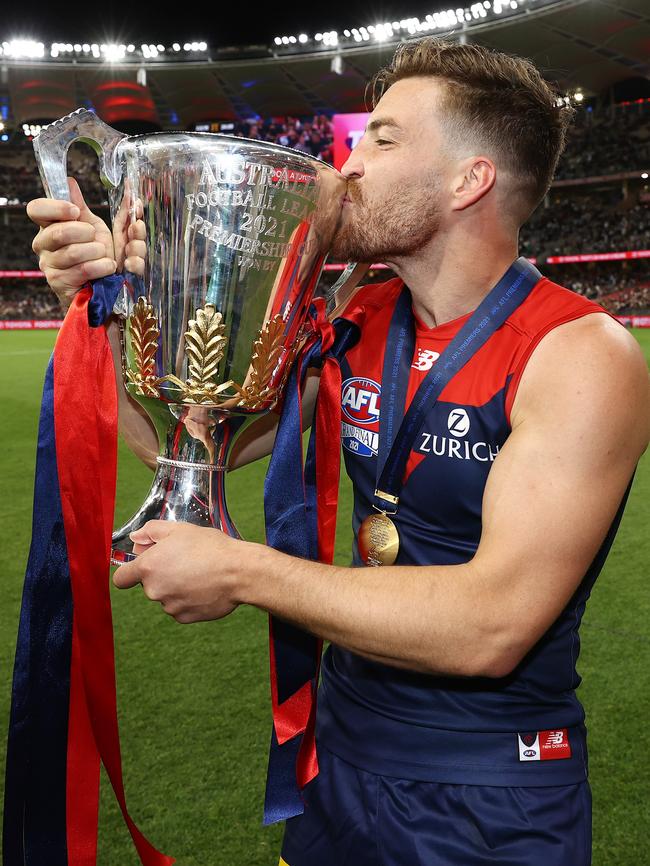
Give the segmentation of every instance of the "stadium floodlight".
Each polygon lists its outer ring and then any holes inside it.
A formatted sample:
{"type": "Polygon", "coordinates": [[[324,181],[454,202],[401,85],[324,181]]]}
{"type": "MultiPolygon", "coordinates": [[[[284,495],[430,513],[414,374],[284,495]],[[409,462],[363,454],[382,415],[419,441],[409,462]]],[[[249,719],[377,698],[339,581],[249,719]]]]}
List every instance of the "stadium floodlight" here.
{"type": "Polygon", "coordinates": [[[89,53],[90,51],[90,46],[88,43],[84,43],[83,45],[82,43],[82,49],[83,53],[89,53]]]}
{"type": "Polygon", "coordinates": [[[641,174],[641,178],[645,180],[646,178],[647,180],[649,176],[648,172],[644,172],[641,174]]]}
{"type": "Polygon", "coordinates": [[[156,46],[158,51],[161,53],[163,53],[165,49],[163,45],[161,44],[159,44],[156,46]]]}
{"type": "Polygon", "coordinates": [[[308,42],[308,35],[303,33],[299,35],[298,40],[301,44],[304,44],[308,42]]]}
{"type": "Polygon", "coordinates": [[[317,33],[315,36],[315,41],[322,41],[323,37],[323,34],[321,33],[317,33]]]}
{"type": "Polygon", "coordinates": [[[115,62],[123,58],[125,53],[125,46],[111,43],[100,46],[102,47],[105,59],[109,62],[115,62]]]}
{"type": "Polygon", "coordinates": [[[173,43],[172,48],[173,50],[177,52],[181,50],[181,47],[179,43],[173,43]]]}
{"type": "Polygon", "coordinates": [[[28,39],[14,39],[2,42],[3,55],[16,58],[36,58],[44,56],[44,43],[28,39]]]}
{"type": "Polygon", "coordinates": [[[200,42],[199,45],[199,50],[202,51],[206,51],[207,49],[207,43],[205,42],[200,42]]]}
{"type": "Polygon", "coordinates": [[[580,91],[576,91],[574,95],[574,98],[576,102],[582,102],[584,98],[584,94],[580,91]]]}

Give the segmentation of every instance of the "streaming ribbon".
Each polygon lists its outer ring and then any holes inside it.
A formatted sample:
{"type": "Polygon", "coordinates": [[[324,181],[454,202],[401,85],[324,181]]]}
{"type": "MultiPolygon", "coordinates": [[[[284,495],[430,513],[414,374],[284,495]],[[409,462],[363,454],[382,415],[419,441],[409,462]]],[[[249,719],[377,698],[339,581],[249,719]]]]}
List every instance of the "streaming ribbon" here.
{"type": "Polygon", "coordinates": [[[32,537],[24,586],[15,660],[7,758],[3,838],[5,866],[92,866],[96,863],[100,761],[104,764],[139,857],[143,866],[170,866],[175,860],[157,851],[140,832],[127,812],[122,774],[117,713],[109,570],[117,462],[117,401],[113,360],[104,326],[124,279],[115,275],[83,288],[75,297],[62,326],[46,373],[39,426],[32,537]]]}
{"type": "MultiPolygon", "coordinates": [[[[332,324],[326,319],[323,299],[317,299],[310,310],[311,335],[295,362],[286,387],[284,402],[264,489],[267,544],[293,556],[331,564],[334,550],[340,465],[341,372],[339,360],[358,339],[359,329],[353,321],[338,319],[332,324]],[[322,367],[314,421],[303,471],[301,391],[308,367],[322,367]]],[[[274,616],[269,616],[270,667],[273,719],[263,822],[268,825],[304,812],[301,789],[318,774],[315,738],[316,699],[322,647],[322,640],[274,616]]]]}

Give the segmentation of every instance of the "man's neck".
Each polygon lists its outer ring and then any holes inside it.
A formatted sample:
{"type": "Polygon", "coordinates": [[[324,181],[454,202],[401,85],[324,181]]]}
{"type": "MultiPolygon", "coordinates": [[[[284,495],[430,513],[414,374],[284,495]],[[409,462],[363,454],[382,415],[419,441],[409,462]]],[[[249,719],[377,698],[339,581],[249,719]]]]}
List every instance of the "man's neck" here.
{"type": "Polygon", "coordinates": [[[503,275],[518,255],[517,237],[482,239],[462,237],[459,242],[453,242],[452,238],[437,234],[430,245],[415,254],[387,262],[408,287],[412,295],[414,312],[427,327],[441,325],[474,310],[503,275]]]}

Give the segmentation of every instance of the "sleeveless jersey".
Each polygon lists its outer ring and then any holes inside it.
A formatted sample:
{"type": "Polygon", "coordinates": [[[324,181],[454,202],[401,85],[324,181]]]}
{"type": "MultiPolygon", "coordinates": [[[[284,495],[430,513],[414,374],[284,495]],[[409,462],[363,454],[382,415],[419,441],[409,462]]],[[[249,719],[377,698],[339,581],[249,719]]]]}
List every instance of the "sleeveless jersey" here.
{"type": "MultiPolygon", "coordinates": [[[[444,677],[412,672],[375,662],[331,644],[324,655],[317,721],[317,741],[358,767],[380,774],[425,781],[496,785],[551,785],[576,783],[586,777],[586,736],[583,710],[574,692],[580,680],[575,668],[579,645],[578,628],[588,595],[611,545],[623,510],[624,501],[598,554],[564,611],[512,673],[502,678],[444,677]]],[[[397,519],[401,544],[396,564],[449,565],[470,561],[479,545],[483,491],[492,465],[511,430],[509,414],[523,370],[533,350],[546,333],[563,323],[602,310],[600,306],[543,277],[511,317],[449,382],[427,416],[410,453],[397,519]]],[[[382,368],[389,323],[404,282],[395,279],[360,289],[343,315],[359,324],[362,336],[342,362],[342,441],[346,467],[354,487],[354,565],[362,566],[355,541],[360,523],[371,512],[376,479],[382,368]]],[[[471,313],[430,329],[415,317],[416,341],[407,395],[407,407],[425,375],[471,313]]]]}

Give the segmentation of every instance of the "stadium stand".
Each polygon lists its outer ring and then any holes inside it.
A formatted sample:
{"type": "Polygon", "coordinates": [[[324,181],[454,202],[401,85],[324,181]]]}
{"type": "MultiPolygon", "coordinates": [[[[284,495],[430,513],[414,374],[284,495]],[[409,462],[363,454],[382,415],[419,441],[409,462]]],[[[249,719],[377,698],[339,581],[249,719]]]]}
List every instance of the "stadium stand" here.
{"type": "MultiPolygon", "coordinates": [[[[364,86],[378,67],[389,62],[397,42],[424,33],[456,34],[461,26],[464,39],[530,57],[557,79],[565,102],[578,108],[552,189],[521,231],[520,250],[553,279],[603,303],[612,313],[650,313],[650,92],[647,81],[647,49],[635,34],[640,26],[650,26],[646,8],[631,11],[623,0],[609,0],[607,13],[575,8],[572,0],[486,0],[482,3],[366,26],[341,21],[339,30],[279,35],[264,45],[217,45],[204,42],[153,44],[46,42],[14,38],[0,43],[3,73],[0,83],[0,319],[59,318],[59,309],[41,279],[32,274],[39,266],[31,247],[34,229],[24,214],[24,203],[43,194],[30,142],[41,126],[83,104],[116,128],[129,133],[169,129],[219,132],[279,143],[334,163],[333,114],[364,112],[364,86]],[[29,271],[19,277],[7,274],[16,271],[29,271]]],[[[99,180],[95,156],[88,146],[77,144],[70,149],[69,166],[90,206],[108,219],[107,195],[99,180]]],[[[322,282],[332,282],[338,274],[329,272],[322,282]]],[[[386,279],[385,268],[370,278],[386,279]]]]}
{"type": "MultiPolygon", "coordinates": [[[[580,110],[558,172],[558,180],[582,178],[584,183],[566,186],[557,183],[521,231],[521,253],[534,258],[551,278],[599,301],[614,313],[644,313],[650,309],[650,258],[632,261],[543,267],[547,257],[577,253],[605,253],[646,249],[650,244],[650,185],[641,176],[643,168],[650,166],[650,111],[643,105],[600,112],[580,110]],[[609,180],[590,184],[590,176],[616,176],[609,180]],[[635,179],[620,179],[632,169],[636,173],[635,179]]],[[[24,137],[3,148],[0,166],[0,270],[29,270],[39,267],[30,245],[35,230],[24,214],[24,204],[43,192],[35,165],[31,141],[24,137]]],[[[330,118],[323,115],[302,119],[291,117],[237,124],[230,134],[278,142],[331,162],[333,129],[330,118]]],[[[5,278],[0,281],[0,319],[58,318],[59,311],[54,300],[40,282],[5,278]]],[[[87,200],[107,216],[106,193],[99,180],[94,153],[86,146],[78,144],[70,148],[69,170],[77,178],[87,200]]],[[[386,279],[386,271],[378,271],[378,278],[386,279]]]]}

